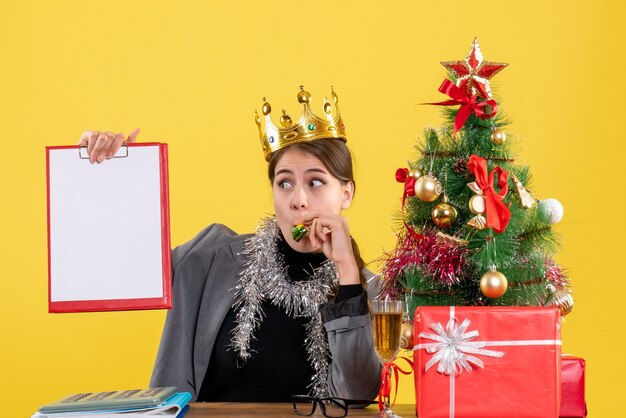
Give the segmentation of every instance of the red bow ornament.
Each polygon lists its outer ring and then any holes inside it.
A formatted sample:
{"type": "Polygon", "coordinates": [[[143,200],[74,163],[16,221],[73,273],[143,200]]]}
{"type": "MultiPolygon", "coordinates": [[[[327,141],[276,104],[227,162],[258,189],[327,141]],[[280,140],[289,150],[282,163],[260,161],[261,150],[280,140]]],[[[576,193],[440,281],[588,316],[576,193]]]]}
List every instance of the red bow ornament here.
{"type": "Polygon", "coordinates": [[[511,214],[509,209],[503,200],[508,191],[508,172],[497,166],[489,173],[486,160],[476,155],[471,155],[468,166],[470,171],[474,174],[476,181],[467,185],[477,194],[470,199],[469,205],[472,212],[477,215],[468,222],[468,224],[478,229],[482,229],[485,227],[490,227],[497,233],[502,233],[506,228],[510,220],[511,214]],[[497,193],[494,187],[494,180],[497,173],[498,179],[497,185],[500,190],[497,193]],[[486,219],[482,217],[482,213],[486,213],[486,219]]]}
{"type": "Polygon", "coordinates": [[[431,105],[448,106],[461,105],[455,118],[454,125],[454,137],[456,140],[456,134],[462,127],[472,113],[476,114],[476,116],[482,119],[488,119],[494,117],[497,111],[497,102],[489,97],[488,93],[482,89],[478,88],[480,95],[476,94],[469,95],[451,81],[446,79],[442,83],[438,90],[447,95],[452,99],[447,101],[432,103],[425,103],[431,105]],[[483,96],[484,100],[479,103],[478,98],[483,96]]]}
{"type": "Polygon", "coordinates": [[[420,240],[424,237],[413,230],[414,229],[408,225],[405,219],[404,214],[405,203],[408,196],[415,196],[415,183],[417,179],[421,174],[419,173],[416,175],[412,173],[411,174],[407,168],[399,168],[396,172],[396,181],[400,183],[404,183],[404,189],[402,201],[402,215],[404,224],[408,231],[410,235],[419,240],[420,240]]]}

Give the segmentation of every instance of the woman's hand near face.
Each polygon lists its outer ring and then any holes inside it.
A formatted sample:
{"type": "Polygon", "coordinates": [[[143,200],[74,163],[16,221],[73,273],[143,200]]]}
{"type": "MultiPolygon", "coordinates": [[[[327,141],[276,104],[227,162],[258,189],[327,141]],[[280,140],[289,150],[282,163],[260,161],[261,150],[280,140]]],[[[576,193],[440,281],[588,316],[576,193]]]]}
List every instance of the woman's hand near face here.
{"type": "Polygon", "coordinates": [[[120,132],[116,134],[109,131],[85,131],[81,136],[78,143],[79,146],[87,146],[87,150],[89,157],[91,163],[100,163],[107,159],[112,158],[123,144],[135,142],[140,130],[139,128],[134,130],[126,137],[124,133],[120,132]]]}
{"type": "Polygon", "coordinates": [[[347,219],[339,215],[317,214],[311,214],[308,237],[315,248],[320,247],[327,258],[333,261],[336,265],[339,276],[339,282],[341,285],[360,284],[360,273],[354,256],[350,234],[347,219]]]}

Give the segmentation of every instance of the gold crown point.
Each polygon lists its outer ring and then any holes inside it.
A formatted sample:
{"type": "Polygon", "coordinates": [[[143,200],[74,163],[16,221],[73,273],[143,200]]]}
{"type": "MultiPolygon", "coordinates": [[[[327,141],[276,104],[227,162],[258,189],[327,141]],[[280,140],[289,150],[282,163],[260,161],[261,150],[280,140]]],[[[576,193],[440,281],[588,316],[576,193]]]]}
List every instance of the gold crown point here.
{"type": "Polygon", "coordinates": [[[255,121],[258,127],[260,128],[261,126],[261,122],[260,118],[256,109],[255,110],[255,121]]]}
{"type": "Polygon", "coordinates": [[[334,88],[331,84],[331,95],[335,104],[338,104],[338,97],[334,91],[334,88]]]}
{"type": "Polygon", "coordinates": [[[310,102],[311,100],[311,94],[304,90],[304,86],[302,84],[300,87],[301,91],[299,92],[297,96],[298,102],[302,104],[306,104],[310,102]]]}
{"type": "Polygon", "coordinates": [[[287,115],[285,110],[284,109],[282,110],[283,114],[280,118],[280,122],[281,124],[284,128],[288,128],[292,126],[293,123],[292,120],[289,115],[287,115]]]}
{"type": "Polygon", "coordinates": [[[262,111],[265,116],[269,115],[271,112],[271,106],[269,102],[267,102],[265,97],[263,97],[263,102],[262,111]]]}
{"type": "Polygon", "coordinates": [[[332,107],[330,103],[328,102],[327,97],[324,97],[324,101],[323,110],[326,115],[331,115],[332,109],[332,107]]]}

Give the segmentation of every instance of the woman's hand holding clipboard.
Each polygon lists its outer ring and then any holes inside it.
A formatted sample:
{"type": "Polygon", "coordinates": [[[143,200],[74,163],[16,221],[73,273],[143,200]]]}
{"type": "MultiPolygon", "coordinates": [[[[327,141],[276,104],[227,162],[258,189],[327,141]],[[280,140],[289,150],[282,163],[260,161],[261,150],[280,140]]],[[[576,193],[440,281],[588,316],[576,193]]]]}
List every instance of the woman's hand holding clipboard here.
{"type": "Polygon", "coordinates": [[[121,146],[128,143],[134,143],[141,129],[136,127],[126,138],[124,133],[120,132],[116,134],[110,131],[100,131],[90,130],[83,132],[78,143],[79,146],[86,146],[89,157],[91,163],[102,163],[105,159],[109,159],[114,157],[121,146]]]}

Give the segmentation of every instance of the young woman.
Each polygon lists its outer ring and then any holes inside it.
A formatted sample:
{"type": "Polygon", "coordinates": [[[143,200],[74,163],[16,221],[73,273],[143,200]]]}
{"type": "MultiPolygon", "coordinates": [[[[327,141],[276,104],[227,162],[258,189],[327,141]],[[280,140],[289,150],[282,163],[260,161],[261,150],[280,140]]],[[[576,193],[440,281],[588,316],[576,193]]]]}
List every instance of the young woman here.
{"type": "MultiPolygon", "coordinates": [[[[271,122],[271,106],[264,100],[265,127],[256,116],[272,188],[275,216],[263,220],[254,234],[239,235],[221,224],[209,225],[192,240],[172,250],[173,286],[173,308],[168,313],[150,386],[178,386],[179,390],[191,392],[196,401],[232,401],[287,402],[296,394],[362,399],[375,399],[379,387],[380,363],[374,351],[366,291],[368,275],[341,211],[350,207],[355,191],[351,157],[346,144],[345,128],[337,107],[337,97],[334,92],[335,116],[330,103],[325,101],[323,117],[316,116],[309,107],[311,96],[302,87],[297,99],[304,108],[303,116],[295,124],[283,113],[280,129],[271,122]],[[307,234],[297,242],[291,234],[296,225],[305,225],[307,234]]],[[[123,142],[135,142],[137,130],[128,135],[89,131],[83,134],[79,144],[86,145],[92,162],[101,162],[114,155],[123,142]]],[[[376,289],[371,289],[370,297],[376,296],[376,289]]]]}

